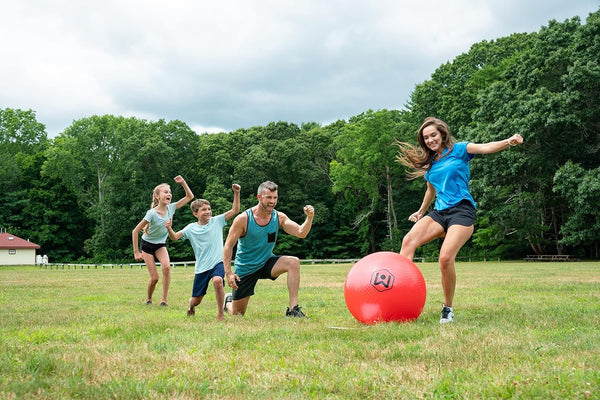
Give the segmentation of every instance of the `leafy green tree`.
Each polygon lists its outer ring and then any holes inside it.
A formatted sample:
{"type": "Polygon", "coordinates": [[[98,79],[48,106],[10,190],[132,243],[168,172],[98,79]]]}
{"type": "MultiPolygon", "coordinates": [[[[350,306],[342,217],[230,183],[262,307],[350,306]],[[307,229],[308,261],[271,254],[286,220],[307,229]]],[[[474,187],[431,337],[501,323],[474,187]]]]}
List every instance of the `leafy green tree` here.
{"type": "MultiPolygon", "coordinates": [[[[561,225],[570,213],[565,201],[553,190],[553,179],[557,170],[570,159],[588,166],[598,165],[598,133],[597,124],[583,118],[589,111],[582,113],[586,103],[598,104],[590,86],[575,78],[581,78],[581,74],[573,72],[579,57],[576,42],[581,27],[578,18],[561,23],[553,21],[539,32],[530,51],[524,52],[507,69],[501,80],[480,93],[481,108],[473,115],[478,122],[475,129],[467,132],[469,137],[475,140],[507,137],[515,132],[521,132],[525,139],[525,144],[521,148],[498,155],[494,163],[477,164],[479,176],[484,177],[474,185],[483,197],[491,200],[484,208],[490,222],[496,225],[485,232],[495,231],[503,237],[503,241],[525,240],[536,253],[564,252],[564,242],[561,238],[561,225]]],[[[492,243],[480,242],[488,248],[492,243]]],[[[594,67],[586,72],[593,75],[594,67]]]]}
{"type": "Polygon", "coordinates": [[[403,175],[399,166],[394,160],[397,150],[393,144],[399,133],[400,113],[396,111],[381,110],[376,112],[370,111],[350,119],[349,123],[335,140],[339,148],[335,159],[330,164],[334,193],[343,193],[345,199],[355,216],[353,224],[363,241],[362,254],[376,251],[387,236],[392,243],[399,242],[394,237],[398,224],[393,197],[394,185],[399,181],[393,178],[403,175]]]}
{"type": "Polygon", "coordinates": [[[553,190],[561,195],[567,203],[570,213],[561,226],[562,244],[581,248],[588,249],[586,256],[594,258],[600,258],[600,214],[597,210],[600,210],[600,167],[590,170],[585,170],[581,165],[568,161],[565,165],[558,169],[554,177],[554,185],[553,190]]]}
{"type": "Polygon", "coordinates": [[[94,222],[87,218],[83,209],[77,205],[77,194],[64,185],[61,179],[42,176],[41,172],[45,156],[45,152],[39,152],[34,155],[28,157],[27,161],[23,160],[23,175],[25,180],[32,185],[27,190],[27,201],[18,214],[23,218],[19,233],[26,233],[31,240],[41,246],[40,252],[47,255],[51,262],[72,262],[80,260],[84,255],[84,247],[85,239],[93,233],[94,222]]]}
{"type": "Polygon", "coordinates": [[[125,119],[121,117],[106,116],[94,116],[76,121],[55,139],[53,144],[47,152],[48,158],[43,167],[43,172],[50,178],[59,178],[72,190],[78,195],[78,203],[81,208],[87,210],[86,216],[95,222],[95,233],[91,238],[87,238],[86,250],[90,255],[94,255],[99,259],[103,258],[97,252],[107,253],[112,246],[102,248],[102,242],[106,242],[106,238],[110,237],[106,221],[114,211],[105,206],[106,195],[115,188],[110,184],[123,158],[122,152],[124,137],[120,132],[118,127],[125,119]]]}
{"type": "Polygon", "coordinates": [[[143,120],[105,115],[86,118],[76,121],[55,139],[48,152],[48,159],[42,168],[48,177],[59,178],[72,190],[78,194],[79,208],[86,210],[86,216],[95,223],[93,236],[87,238],[85,247],[90,259],[98,261],[114,261],[131,259],[131,231],[150,206],[153,188],[163,182],[171,184],[174,198],[184,195],[179,185],[173,185],[173,177],[180,174],[190,183],[197,178],[194,162],[198,146],[197,137],[191,129],[179,121],[166,122],[162,120],[149,123],[143,120]]]}
{"type": "Polygon", "coordinates": [[[0,109],[0,190],[3,194],[0,198],[0,226],[13,229],[21,226],[24,216],[21,211],[27,203],[27,189],[31,187],[31,183],[23,175],[23,163],[27,164],[28,157],[34,155],[38,152],[43,151],[48,142],[44,124],[38,123],[34,112],[30,110],[26,111],[15,109],[0,109]]]}
{"type": "Polygon", "coordinates": [[[35,112],[11,109],[0,110],[0,184],[3,194],[0,198],[0,224],[14,234],[32,241],[41,246],[40,252],[48,255],[51,260],[74,261],[83,255],[83,238],[92,225],[77,208],[75,194],[62,184],[61,180],[44,178],[41,174],[41,169],[46,157],[46,151],[50,143],[43,124],[37,122],[35,112]]]}
{"type": "Polygon", "coordinates": [[[535,37],[533,34],[514,34],[509,36],[490,41],[483,41],[472,45],[469,51],[458,56],[451,62],[446,63],[436,69],[429,80],[416,86],[409,103],[411,114],[408,119],[415,124],[422,122],[426,117],[433,116],[443,119],[458,135],[460,128],[468,126],[473,120],[472,113],[480,107],[479,92],[500,80],[506,69],[514,62],[514,58],[531,47],[535,37]]]}

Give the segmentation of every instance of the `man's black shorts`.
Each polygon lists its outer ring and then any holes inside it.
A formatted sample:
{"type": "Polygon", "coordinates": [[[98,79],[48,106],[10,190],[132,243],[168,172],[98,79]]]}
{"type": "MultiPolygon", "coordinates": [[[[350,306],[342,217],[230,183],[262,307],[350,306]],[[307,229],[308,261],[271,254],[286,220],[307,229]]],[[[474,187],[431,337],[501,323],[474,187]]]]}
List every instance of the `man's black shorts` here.
{"type": "Polygon", "coordinates": [[[262,268],[250,274],[240,277],[240,279],[237,283],[238,289],[232,291],[232,300],[239,300],[254,295],[254,289],[259,279],[267,279],[276,280],[277,278],[271,277],[271,272],[275,264],[280,257],[281,256],[273,256],[267,260],[262,268]]]}

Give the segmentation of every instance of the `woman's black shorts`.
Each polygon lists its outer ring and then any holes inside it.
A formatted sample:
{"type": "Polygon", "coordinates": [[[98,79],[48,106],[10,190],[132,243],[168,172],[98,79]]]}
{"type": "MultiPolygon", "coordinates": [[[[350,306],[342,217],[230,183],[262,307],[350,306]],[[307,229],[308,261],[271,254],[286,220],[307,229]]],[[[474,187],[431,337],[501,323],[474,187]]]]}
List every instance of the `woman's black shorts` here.
{"type": "Polygon", "coordinates": [[[434,210],[427,214],[429,216],[443,227],[446,232],[451,225],[471,226],[474,225],[476,216],[476,210],[469,200],[463,200],[455,206],[450,208],[438,211],[439,210],[434,210]]]}

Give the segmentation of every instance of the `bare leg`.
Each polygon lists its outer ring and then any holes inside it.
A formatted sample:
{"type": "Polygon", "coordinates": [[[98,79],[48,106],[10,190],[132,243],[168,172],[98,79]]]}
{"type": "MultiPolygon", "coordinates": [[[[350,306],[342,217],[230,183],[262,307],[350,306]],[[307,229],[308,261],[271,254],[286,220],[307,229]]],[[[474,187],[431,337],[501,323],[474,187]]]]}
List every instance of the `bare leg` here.
{"type": "Polygon", "coordinates": [[[425,217],[421,218],[403,238],[400,254],[408,258],[412,261],[413,260],[416,249],[422,245],[427,243],[434,239],[444,236],[444,230],[442,226],[426,215],[425,217]]]}
{"type": "Polygon", "coordinates": [[[200,296],[198,297],[191,297],[189,301],[189,307],[192,308],[200,304],[204,296],[200,296]]]}
{"type": "Polygon", "coordinates": [[[163,288],[161,303],[167,303],[168,293],[170,282],[170,260],[168,252],[165,246],[156,251],[156,257],[159,261],[161,265],[162,273],[163,277],[162,286],[162,290],[163,288]]]}
{"type": "Polygon", "coordinates": [[[218,313],[216,318],[220,320],[225,320],[223,308],[225,290],[224,292],[224,283],[223,279],[219,276],[215,276],[213,279],[213,285],[215,293],[218,313]]]}
{"type": "Polygon", "coordinates": [[[288,256],[281,256],[277,261],[273,267],[271,274],[272,277],[276,277],[284,273],[287,273],[287,286],[289,294],[289,309],[291,310],[294,306],[298,305],[298,297],[300,281],[300,263],[298,257],[288,256]]]}
{"type": "Polygon", "coordinates": [[[148,253],[142,252],[142,255],[148,270],[150,276],[147,287],[147,297],[146,301],[151,301],[152,299],[153,293],[157,284],[159,280],[159,276],[157,270],[155,260],[153,255],[148,253]]]}
{"type": "Polygon", "coordinates": [[[236,300],[231,301],[233,302],[228,303],[227,308],[228,312],[232,315],[244,315],[246,311],[250,297],[251,296],[249,296],[242,299],[236,300]]]}
{"type": "Polygon", "coordinates": [[[444,295],[444,304],[449,307],[452,307],[456,284],[455,259],[459,251],[471,236],[474,230],[474,226],[451,225],[448,230],[440,251],[439,261],[442,278],[442,284],[444,295]]]}

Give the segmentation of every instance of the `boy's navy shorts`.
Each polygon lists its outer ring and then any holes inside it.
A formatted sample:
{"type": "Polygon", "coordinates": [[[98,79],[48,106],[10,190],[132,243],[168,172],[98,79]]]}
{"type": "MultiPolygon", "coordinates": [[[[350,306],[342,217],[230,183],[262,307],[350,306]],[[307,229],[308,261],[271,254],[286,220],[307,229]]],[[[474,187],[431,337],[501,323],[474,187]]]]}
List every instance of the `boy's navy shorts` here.
{"type": "Polygon", "coordinates": [[[224,280],[224,266],[222,261],[215,265],[212,269],[201,273],[195,274],[192,293],[192,297],[200,297],[206,294],[209,283],[210,280],[219,275],[224,280]]]}

